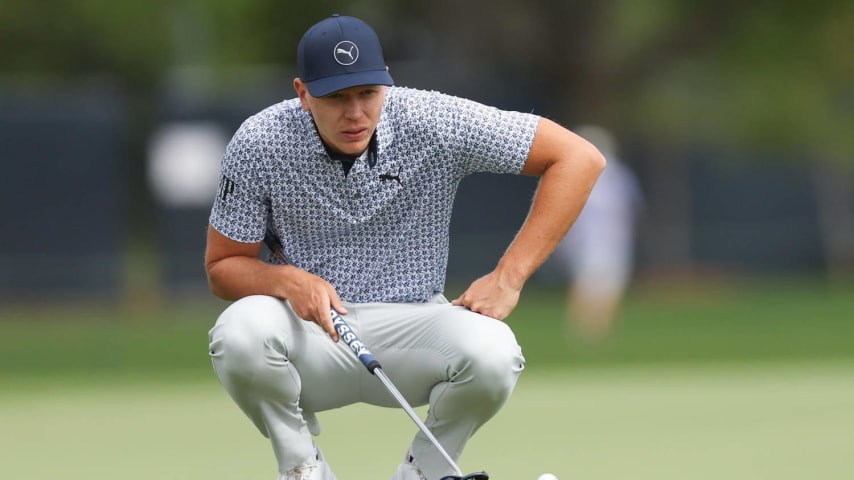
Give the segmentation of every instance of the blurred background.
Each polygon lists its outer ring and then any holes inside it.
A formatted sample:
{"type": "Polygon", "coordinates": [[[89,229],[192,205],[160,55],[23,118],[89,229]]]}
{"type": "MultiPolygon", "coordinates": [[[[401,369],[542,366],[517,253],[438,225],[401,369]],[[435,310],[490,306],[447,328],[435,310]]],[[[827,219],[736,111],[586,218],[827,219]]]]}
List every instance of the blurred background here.
{"type": "MultiPolygon", "coordinates": [[[[854,3],[840,0],[787,1],[506,1],[319,0],[299,3],[272,0],[76,1],[13,0],[0,3],[0,153],[5,174],[0,194],[0,424],[18,426],[0,430],[0,467],[22,479],[57,475],[39,456],[58,457],[93,478],[106,478],[141,460],[127,454],[139,444],[100,455],[116,438],[95,427],[127,417],[125,408],[105,415],[123,392],[156,391],[154,421],[123,426],[145,440],[144,429],[201,414],[186,430],[208,455],[214,443],[229,453],[164,461],[164,450],[149,452],[163,469],[139,469],[139,478],[242,478],[251,469],[272,479],[272,456],[217,385],[205,354],[207,330],[225,304],[208,294],[203,264],[205,230],[224,146],[245,117],[293,95],[296,44],[306,27],[335,12],[364,18],[379,34],[397,85],[437,90],[504,108],[541,114],[589,136],[627,176],[583,214],[593,218],[587,244],[599,245],[582,269],[570,255],[555,254],[532,279],[511,322],[527,354],[535,398],[524,400],[506,418],[522,418],[544,398],[566,398],[570,407],[600,407],[616,392],[660,406],[674,398],[699,402],[693,412],[729,391],[728,374],[747,369],[734,383],[749,390],[714,422],[754,407],[759,416],[793,391],[817,393],[766,418],[786,433],[743,429],[748,422],[733,420],[732,431],[718,431],[720,442],[685,452],[687,442],[657,443],[646,437],[631,446],[592,441],[570,412],[559,447],[578,453],[572,468],[592,479],[624,474],[602,460],[631,451],[634,459],[681,457],[681,466],[629,469],[634,478],[672,478],[712,459],[739,467],[689,478],[794,478],[821,465],[829,478],[852,478],[854,469],[839,460],[854,443],[854,134],[854,3]],[[666,390],[651,392],[631,373],[639,367],[652,379],[674,375],[666,390]],[[772,452],[734,448],[732,438],[752,435],[772,452]],[[209,420],[211,416],[235,421],[224,445],[209,420]],[[212,458],[232,458],[236,473],[201,468],[212,458]],[[571,291],[587,277],[592,272],[592,286],[577,298],[571,291]],[[606,306],[577,307],[589,299],[606,297],[606,306]],[[782,418],[802,419],[786,431],[782,418]],[[771,389],[750,390],[758,378],[771,389]],[[70,391],[77,397],[49,403],[70,391]],[[93,432],[77,443],[81,429],[93,432]]],[[[453,217],[448,296],[491,269],[524,219],[537,179],[477,174],[462,183],[453,217]]],[[[674,412],[667,408],[647,430],[633,422],[589,424],[589,433],[611,428],[609,438],[662,429],[674,412]]],[[[501,452],[475,446],[475,458],[501,463],[501,452]]],[[[504,476],[539,475],[508,463],[504,476]]],[[[164,440],[151,432],[151,445],[164,440]]],[[[561,455],[548,449],[534,455],[561,455]]]]}
{"type": "MultiPolygon", "coordinates": [[[[4,233],[0,285],[7,300],[58,293],[118,299],[144,286],[166,296],[205,289],[200,259],[206,219],[222,149],[242,120],[266,106],[293,96],[295,45],[306,26],[334,11],[363,17],[381,34],[389,65],[399,85],[434,89],[506,108],[540,113],[569,127],[594,123],[611,130],[620,147],[620,156],[638,176],[646,196],[638,233],[637,275],[725,273],[747,274],[794,273],[825,277],[847,276],[854,265],[854,107],[852,43],[854,15],[850,2],[668,2],[492,2],[320,1],[302,4],[264,0],[217,1],[190,0],[170,2],[5,2],[0,11],[0,129],[7,180],[2,199],[4,233]],[[156,269],[142,286],[131,267],[156,269]],[[152,261],[141,265],[127,259],[142,252],[152,261]]],[[[535,180],[514,178],[472,178],[460,193],[450,274],[465,279],[491,265],[523,218],[535,180]]]]}

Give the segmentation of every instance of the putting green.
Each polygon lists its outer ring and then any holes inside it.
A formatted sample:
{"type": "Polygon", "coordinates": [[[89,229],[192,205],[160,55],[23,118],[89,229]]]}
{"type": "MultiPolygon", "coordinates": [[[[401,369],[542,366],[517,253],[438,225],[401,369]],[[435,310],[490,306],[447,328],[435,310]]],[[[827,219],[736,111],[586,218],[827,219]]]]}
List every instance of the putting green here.
{"type": "MultiPolygon", "coordinates": [[[[576,372],[565,370],[539,372],[530,366],[507,407],[472,440],[461,463],[464,471],[487,470],[493,479],[534,480],[540,473],[553,472],[561,479],[675,479],[854,479],[854,362],[782,364],[725,364],[685,367],[601,368],[576,372]]],[[[275,464],[267,443],[246,420],[211,376],[210,382],[147,381],[110,387],[102,384],[29,388],[18,394],[0,388],[0,477],[12,479],[87,479],[160,480],[275,479],[275,464]]],[[[356,406],[319,415],[324,431],[318,439],[340,480],[373,480],[389,478],[416,428],[401,410],[356,406]]]]}

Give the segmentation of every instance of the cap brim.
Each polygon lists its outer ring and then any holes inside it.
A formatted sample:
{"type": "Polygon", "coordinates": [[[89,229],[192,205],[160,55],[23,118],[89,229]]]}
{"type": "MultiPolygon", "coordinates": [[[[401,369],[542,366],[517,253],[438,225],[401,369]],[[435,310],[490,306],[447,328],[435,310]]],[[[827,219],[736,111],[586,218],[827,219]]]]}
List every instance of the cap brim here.
{"type": "Polygon", "coordinates": [[[340,90],[357,86],[372,85],[383,85],[390,86],[394,84],[393,80],[387,70],[380,71],[367,71],[355,72],[334,76],[317,79],[306,83],[309,93],[315,97],[323,97],[340,90]]]}

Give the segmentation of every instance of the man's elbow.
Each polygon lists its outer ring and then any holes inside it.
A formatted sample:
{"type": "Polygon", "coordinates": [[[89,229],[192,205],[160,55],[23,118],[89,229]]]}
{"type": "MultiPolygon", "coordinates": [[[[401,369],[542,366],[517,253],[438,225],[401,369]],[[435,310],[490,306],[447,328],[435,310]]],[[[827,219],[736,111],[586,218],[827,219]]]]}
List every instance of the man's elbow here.
{"type": "Polygon", "coordinates": [[[592,171],[595,172],[596,177],[607,167],[607,161],[603,154],[596,148],[592,147],[589,153],[588,158],[588,162],[592,171]]]}
{"type": "Polygon", "coordinates": [[[208,285],[209,289],[213,295],[223,300],[232,301],[236,299],[230,293],[228,288],[226,288],[220,274],[219,262],[213,262],[205,264],[208,285]]]}
{"type": "Polygon", "coordinates": [[[572,162],[575,165],[573,169],[577,178],[583,178],[592,184],[596,182],[602,172],[606,167],[607,161],[603,154],[594,146],[590,145],[586,148],[577,152],[572,162]]]}

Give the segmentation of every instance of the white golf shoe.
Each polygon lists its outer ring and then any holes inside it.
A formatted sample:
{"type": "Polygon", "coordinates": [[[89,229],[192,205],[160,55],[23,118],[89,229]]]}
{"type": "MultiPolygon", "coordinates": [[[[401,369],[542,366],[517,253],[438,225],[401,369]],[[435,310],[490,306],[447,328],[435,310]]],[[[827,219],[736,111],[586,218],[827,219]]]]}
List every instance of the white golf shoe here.
{"type": "Polygon", "coordinates": [[[330,468],[318,446],[315,443],[316,457],[316,461],[311,463],[307,463],[289,470],[285,473],[279,475],[278,480],[337,480],[330,468]]]}
{"type": "Polygon", "coordinates": [[[427,480],[426,478],[417,466],[412,463],[406,462],[402,462],[398,467],[395,473],[391,478],[391,480],[427,480]]]}

